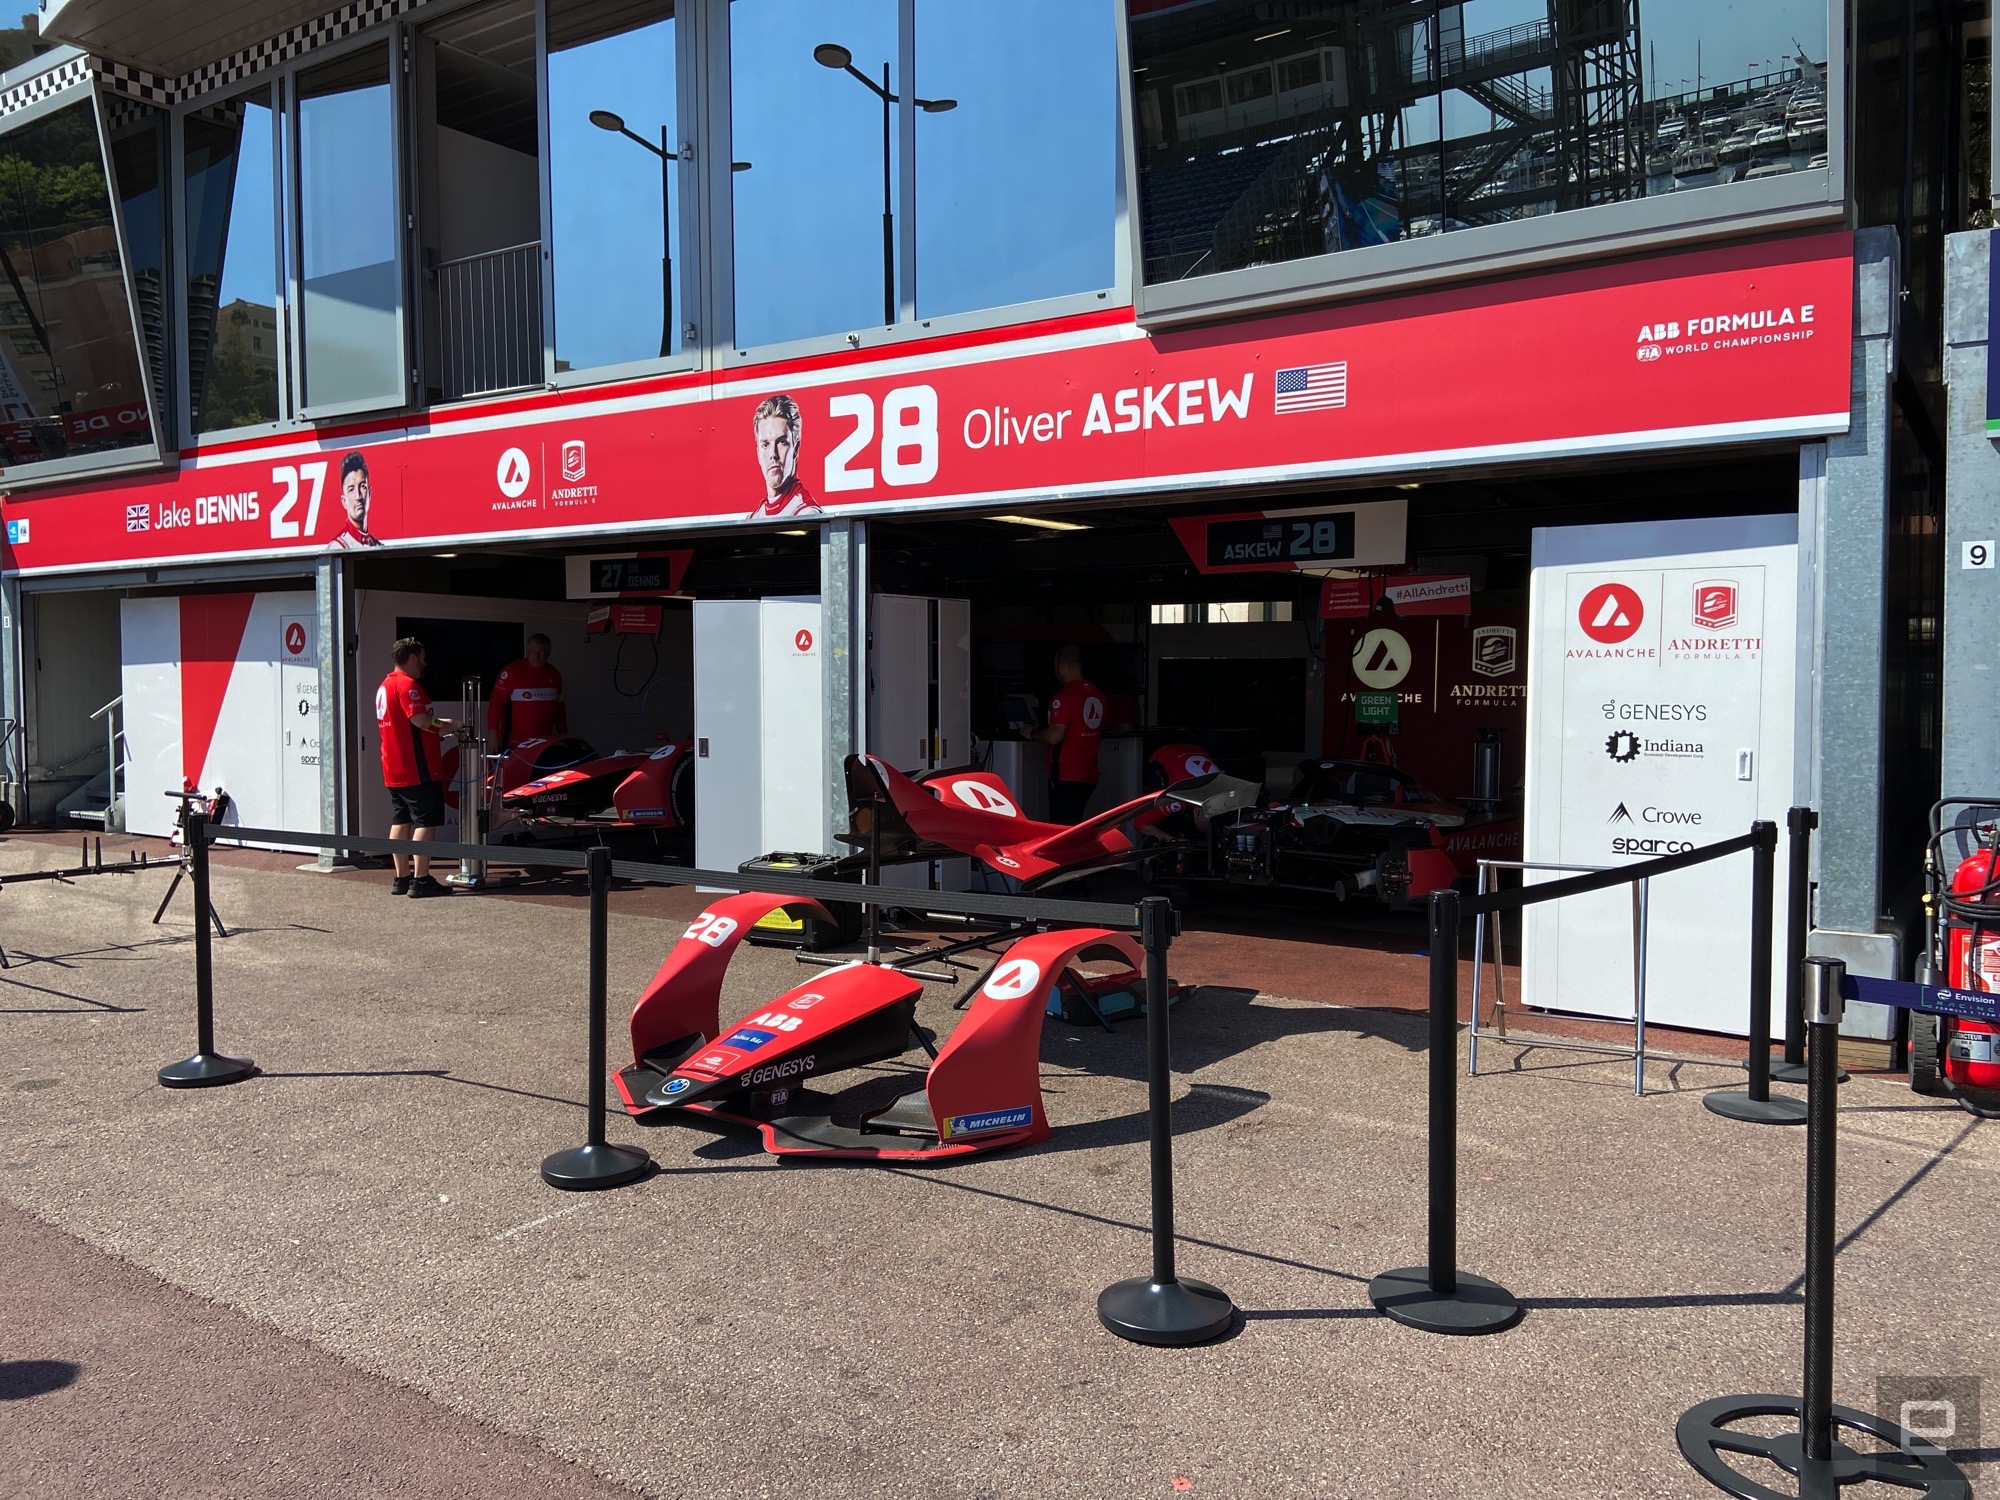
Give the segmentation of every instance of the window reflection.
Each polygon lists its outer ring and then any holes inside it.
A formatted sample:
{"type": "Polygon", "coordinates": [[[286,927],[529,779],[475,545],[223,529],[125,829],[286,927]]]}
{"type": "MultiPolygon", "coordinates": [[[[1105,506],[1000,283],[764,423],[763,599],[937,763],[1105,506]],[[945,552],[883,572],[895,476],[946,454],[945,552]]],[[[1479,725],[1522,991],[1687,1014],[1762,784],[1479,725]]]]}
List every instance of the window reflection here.
{"type": "Polygon", "coordinates": [[[896,0],[738,0],[730,7],[733,155],[751,168],[733,173],[735,346],[745,348],[882,325],[886,309],[900,300],[900,254],[893,231],[900,131],[893,120],[884,142],[884,108],[876,89],[898,92],[896,0]],[[854,72],[815,60],[816,46],[844,48],[854,72]],[[885,208],[884,175],[892,188],[885,208]]]}
{"type": "Polygon", "coordinates": [[[269,88],[262,88],[193,111],[184,121],[184,181],[188,275],[188,381],[192,431],[203,434],[274,421],[279,417],[279,389],[272,121],[269,88]]]}
{"type": "Polygon", "coordinates": [[[916,35],[918,93],[957,101],[950,114],[919,113],[917,120],[917,317],[927,318],[1107,288],[1113,284],[1117,131],[1114,10],[1110,4],[1057,0],[917,0],[916,35]]]}
{"type": "Polygon", "coordinates": [[[372,47],[299,75],[299,213],[302,281],[303,407],[322,409],[402,402],[405,386],[401,332],[395,151],[388,48],[372,47]]]}
{"type": "Polygon", "coordinates": [[[677,168],[676,22],[674,0],[548,0],[548,80],[556,356],[557,371],[617,365],[679,353],[683,346],[681,324],[690,320],[671,285],[682,213],[677,168]]]}
{"type": "Polygon", "coordinates": [[[7,466],[151,445],[153,441],[144,376],[118,249],[94,108],[84,99],[0,137],[0,451],[7,466]]]}
{"type": "Polygon", "coordinates": [[[1154,283],[1581,208],[1825,169],[1827,145],[1825,0],[1767,0],[1753,7],[1712,3],[1647,7],[1642,31],[1639,0],[1491,0],[1387,6],[1368,0],[1274,9],[1222,0],[1129,0],[1146,279],[1154,283]]]}
{"type": "Polygon", "coordinates": [[[161,110],[120,100],[114,106],[123,117],[112,135],[111,157],[132,283],[132,294],[145,347],[146,366],[157,411],[163,415],[171,409],[168,402],[165,275],[167,115],[161,110]]]}

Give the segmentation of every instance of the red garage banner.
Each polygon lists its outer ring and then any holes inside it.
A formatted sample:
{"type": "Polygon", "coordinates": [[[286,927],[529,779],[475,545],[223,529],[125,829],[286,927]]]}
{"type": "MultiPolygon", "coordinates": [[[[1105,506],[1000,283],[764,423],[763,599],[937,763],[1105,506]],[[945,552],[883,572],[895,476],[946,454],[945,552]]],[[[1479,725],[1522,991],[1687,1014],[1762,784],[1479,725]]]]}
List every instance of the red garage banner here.
{"type": "Polygon", "coordinates": [[[678,525],[795,523],[837,509],[858,514],[1094,497],[1266,480],[1294,481],[1839,432],[1848,425],[1852,238],[1837,233],[1559,273],[1187,331],[1146,333],[1121,312],[791,363],[549,393],[320,430],[308,436],[203,447],[172,473],[5,496],[6,566],[25,572],[340,548],[467,543],[527,536],[604,536],[678,525]]]}

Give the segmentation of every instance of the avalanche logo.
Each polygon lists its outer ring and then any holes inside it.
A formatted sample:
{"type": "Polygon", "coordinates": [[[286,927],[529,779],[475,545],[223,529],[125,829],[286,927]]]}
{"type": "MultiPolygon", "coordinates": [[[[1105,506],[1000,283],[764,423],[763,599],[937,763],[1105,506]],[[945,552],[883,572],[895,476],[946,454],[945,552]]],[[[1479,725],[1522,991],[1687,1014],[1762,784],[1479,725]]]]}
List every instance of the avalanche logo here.
{"type": "Polygon", "coordinates": [[[1605,583],[1591,589],[1584,597],[1578,611],[1578,621],[1585,634],[1593,641],[1606,646],[1625,642],[1638,632],[1644,620],[1644,606],[1633,588],[1620,583],[1605,583]]]}
{"type": "MultiPolygon", "coordinates": [[[[1605,746],[1608,755],[1614,762],[1629,763],[1638,757],[1641,749],[1640,740],[1634,733],[1627,731],[1617,731],[1608,737],[1605,746]]],[[[1621,803],[1620,811],[1624,810],[1621,803]]]]}
{"type": "Polygon", "coordinates": [[[530,466],[525,454],[519,447],[509,447],[502,454],[496,467],[496,482],[504,497],[515,500],[524,494],[530,484],[530,466]]]}
{"type": "Polygon", "coordinates": [[[1091,696],[1085,699],[1082,712],[1083,721],[1086,728],[1096,730],[1101,727],[1104,716],[1104,705],[1101,699],[1091,696]]]}
{"type": "Polygon", "coordinates": [[[981,991],[986,997],[1001,1001],[1018,999],[1033,993],[1039,985],[1042,973],[1039,964],[1029,959],[1014,959],[1002,964],[992,975],[981,991]]]}
{"type": "Polygon", "coordinates": [[[1019,807],[995,789],[977,781],[966,780],[950,783],[950,790],[959,801],[974,809],[1010,817],[1020,817],[1019,807]]]}

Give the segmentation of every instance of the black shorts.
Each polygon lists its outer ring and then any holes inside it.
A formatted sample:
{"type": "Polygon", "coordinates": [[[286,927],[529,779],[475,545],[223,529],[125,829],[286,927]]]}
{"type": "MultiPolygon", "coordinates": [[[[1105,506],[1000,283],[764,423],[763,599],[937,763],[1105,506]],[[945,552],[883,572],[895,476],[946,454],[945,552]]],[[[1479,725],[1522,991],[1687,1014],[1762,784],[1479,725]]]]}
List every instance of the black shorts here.
{"type": "Polygon", "coordinates": [[[418,828],[436,828],[443,824],[445,810],[442,784],[432,782],[409,787],[388,787],[392,805],[392,825],[410,824],[418,828]]]}

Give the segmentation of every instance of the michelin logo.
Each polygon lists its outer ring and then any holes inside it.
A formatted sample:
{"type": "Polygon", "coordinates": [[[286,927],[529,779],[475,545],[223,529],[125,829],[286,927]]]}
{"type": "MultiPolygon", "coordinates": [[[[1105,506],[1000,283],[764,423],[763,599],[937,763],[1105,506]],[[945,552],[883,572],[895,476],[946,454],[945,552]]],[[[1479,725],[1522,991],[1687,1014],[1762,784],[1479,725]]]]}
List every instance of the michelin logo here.
{"type": "Polygon", "coordinates": [[[1033,1121],[1033,1110],[1029,1106],[1012,1109],[947,1118],[944,1124],[944,1139],[952,1139],[960,1136],[1026,1127],[1033,1121]]]}

